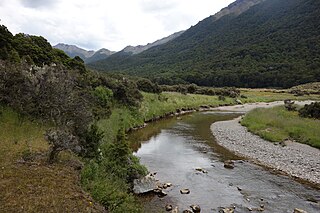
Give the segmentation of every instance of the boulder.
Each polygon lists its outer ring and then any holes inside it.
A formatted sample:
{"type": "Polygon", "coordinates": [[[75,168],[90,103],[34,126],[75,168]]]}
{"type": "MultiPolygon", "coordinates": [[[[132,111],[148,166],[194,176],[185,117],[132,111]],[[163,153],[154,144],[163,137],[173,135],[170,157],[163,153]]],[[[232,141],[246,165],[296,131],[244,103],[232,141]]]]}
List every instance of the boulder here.
{"type": "Polygon", "coordinates": [[[173,205],[167,204],[165,207],[166,211],[171,211],[173,209],[172,206],[173,205]]]}
{"type": "Polygon", "coordinates": [[[181,189],[180,192],[182,194],[189,194],[190,192],[190,190],[188,189],[181,189]]]}
{"type": "Polygon", "coordinates": [[[150,175],[148,175],[144,177],[139,179],[135,179],[134,181],[134,185],[133,192],[136,194],[141,194],[149,192],[154,191],[154,189],[157,189],[158,182],[155,178],[154,176],[149,174],[150,175]]]}
{"type": "Polygon", "coordinates": [[[295,208],[293,213],[309,213],[301,209],[295,208]]]}
{"type": "Polygon", "coordinates": [[[192,213],[192,211],[188,209],[184,210],[183,209],[183,213],[192,213]]]}
{"type": "Polygon", "coordinates": [[[233,169],[235,166],[234,167],[234,162],[232,160],[228,160],[224,162],[224,167],[229,169],[233,169]]]}
{"type": "Polygon", "coordinates": [[[194,213],[198,213],[201,212],[201,209],[199,205],[191,205],[190,207],[194,213]]]}

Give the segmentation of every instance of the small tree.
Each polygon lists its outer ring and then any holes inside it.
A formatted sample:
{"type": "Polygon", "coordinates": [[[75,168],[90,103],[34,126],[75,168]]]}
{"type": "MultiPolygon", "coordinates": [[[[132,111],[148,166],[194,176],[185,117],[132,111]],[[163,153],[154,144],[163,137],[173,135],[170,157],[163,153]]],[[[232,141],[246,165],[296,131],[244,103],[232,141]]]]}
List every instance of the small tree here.
{"type": "Polygon", "coordinates": [[[49,163],[53,163],[57,157],[59,153],[60,152],[64,150],[70,150],[76,153],[80,153],[81,149],[79,145],[79,139],[66,129],[51,129],[46,132],[45,137],[49,144],[51,145],[50,148],[48,160],[49,163]]]}

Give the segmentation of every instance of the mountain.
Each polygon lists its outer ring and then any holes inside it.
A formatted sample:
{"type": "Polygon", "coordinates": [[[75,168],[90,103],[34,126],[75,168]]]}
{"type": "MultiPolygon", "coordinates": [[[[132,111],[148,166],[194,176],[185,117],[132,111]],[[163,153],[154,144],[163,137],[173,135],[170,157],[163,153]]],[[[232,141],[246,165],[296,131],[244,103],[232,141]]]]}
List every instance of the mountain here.
{"type": "Polygon", "coordinates": [[[147,45],[129,46],[125,47],[121,52],[123,53],[127,53],[133,55],[138,54],[142,52],[151,48],[152,47],[164,44],[180,36],[184,31],[180,31],[164,38],[158,40],[152,43],[148,43],[147,45]]]}
{"type": "Polygon", "coordinates": [[[99,50],[94,53],[91,57],[84,59],[85,63],[91,63],[97,61],[102,60],[107,58],[117,52],[113,51],[111,51],[107,49],[103,48],[99,50]]]}
{"type": "Polygon", "coordinates": [[[96,61],[100,60],[105,59],[116,52],[112,51],[111,51],[107,49],[103,48],[97,51],[89,50],[89,51],[78,47],[74,45],[71,45],[60,43],[52,47],[65,51],[64,52],[70,57],[73,57],[78,56],[83,59],[85,63],[95,62],[96,61]]]}
{"type": "Polygon", "coordinates": [[[216,14],[201,21],[196,25],[190,28],[178,37],[164,44],[153,47],[141,53],[124,57],[113,57],[90,64],[89,67],[103,71],[116,72],[147,77],[162,84],[195,83],[199,85],[214,86],[261,87],[289,87],[300,84],[315,81],[320,81],[320,1],[308,0],[238,0],[216,14]]]}
{"type": "MultiPolygon", "coordinates": [[[[169,41],[173,40],[182,35],[185,31],[180,31],[164,38],[158,40],[152,43],[148,43],[147,45],[129,46],[126,47],[122,50],[116,53],[109,57],[108,56],[108,61],[114,65],[115,66],[116,66],[125,60],[131,56],[139,54],[153,47],[159,46],[169,42],[169,41]]],[[[105,63],[105,60],[101,60],[97,61],[88,63],[86,64],[90,67],[97,68],[95,64],[105,63]]]]}
{"type": "Polygon", "coordinates": [[[60,43],[54,46],[53,47],[61,50],[65,52],[69,57],[73,57],[78,56],[84,60],[94,55],[95,52],[92,50],[88,51],[84,49],[78,47],[74,45],[71,45],[60,43]]]}
{"type": "Polygon", "coordinates": [[[73,57],[78,56],[83,59],[86,64],[91,63],[93,63],[97,61],[106,59],[112,55],[115,55],[115,58],[120,57],[126,57],[126,56],[138,54],[152,47],[159,45],[164,44],[172,40],[181,35],[184,31],[180,31],[173,34],[167,37],[158,40],[152,43],[148,43],[147,45],[129,46],[126,47],[122,50],[118,52],[108,50],[108,49],[103,48],[95,52],[96,51],[90,50],[88,51],[84,49],[78,47],[74,45],[71,45],[60,43],[54,46],[53,47],[64,51],[69,57],[73,57]]]}

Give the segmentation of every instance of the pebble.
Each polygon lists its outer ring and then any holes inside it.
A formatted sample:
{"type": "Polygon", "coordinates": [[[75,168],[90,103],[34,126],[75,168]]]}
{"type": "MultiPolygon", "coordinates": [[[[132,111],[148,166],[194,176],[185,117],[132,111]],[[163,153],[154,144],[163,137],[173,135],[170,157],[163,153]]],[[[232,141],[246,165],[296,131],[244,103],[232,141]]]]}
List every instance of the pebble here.
{"type": "Polygon", "coordinates": [[[296,177],[318,184],[320,184],[320,150],[317,149],[304,144],[288,141],[286,146],[276,146],[271,142],[265,140],[247,131],[245,127],[241,126],[238,122],[240,118],[238,118],[233,120],[227,121],[216,122],[211,125],[211,129],[219,145],[221,145],[241,156],[253,159],[266,166],[286,173],[291,176],[296,177]]]}

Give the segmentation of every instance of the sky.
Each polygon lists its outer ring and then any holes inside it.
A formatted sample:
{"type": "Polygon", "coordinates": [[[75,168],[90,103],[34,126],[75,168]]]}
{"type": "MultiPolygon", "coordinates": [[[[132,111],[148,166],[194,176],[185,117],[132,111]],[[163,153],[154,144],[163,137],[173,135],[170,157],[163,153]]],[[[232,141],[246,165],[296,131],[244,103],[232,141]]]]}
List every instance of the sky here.
{"type": "Polygon", "coordinates": [[[0,24],[7,26],[10,31],[14,34],[21,32],[32,35],[40,35],[46,38],[53,45],[60,43],[76,45],[88,50],[97,50],[101,48],[106,48],[113,51],[118,51],[129,45],[135,46],[150,43],[176,32],[187,29],[196,24],[203,19],[214,14],[234,1],[235,0],[0,0],[0,24]]]}

